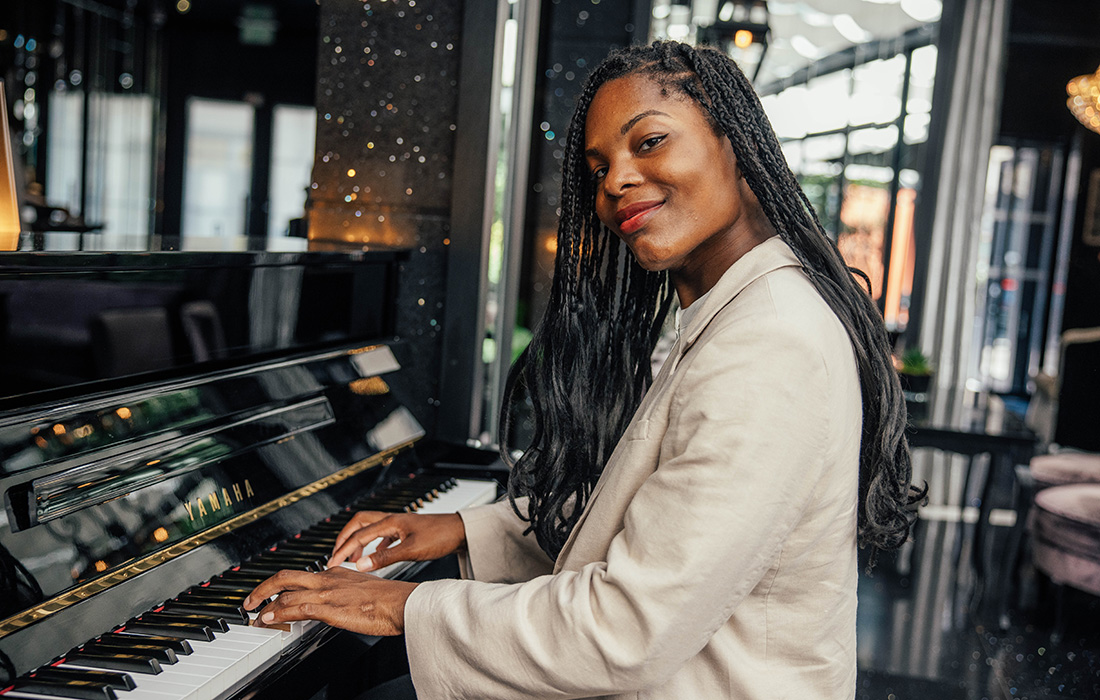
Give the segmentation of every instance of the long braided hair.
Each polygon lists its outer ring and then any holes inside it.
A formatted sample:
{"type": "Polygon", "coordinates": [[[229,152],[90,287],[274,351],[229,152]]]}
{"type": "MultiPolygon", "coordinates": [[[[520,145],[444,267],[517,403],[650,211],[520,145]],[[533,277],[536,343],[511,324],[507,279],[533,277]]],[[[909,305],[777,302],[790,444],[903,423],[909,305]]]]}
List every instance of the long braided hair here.
{"type": "Polygon", "coordinates": [[[908,537],[911,505],[923,498],[925,491],[911,485],[911,462],[905,434],[906,410],[882,319],[866,290],[860,287],[822,226],[787,163],[752,85],[732,60],[717,50],[668,41],[616,50],[589,74],[579,97],[566,140],[555,272],[546,313],[530,344],[511,369],[505,387],[501,421],[501,454],[511,467],[508,495],[517,514],[529,522],[541,548],[555,559],[577,521],[600,474],[652,380],[650,359],[673,295],[667,272],[645,272],[595,214],[595,188],[585,161],[585,123],[592,100],[603,83],[640,73],[696,102],[716,131],[730,139],[740,170],[774,228],[795,253],[810,280],[846,329],[853,346],[861,388],[863,417],[860,463],[858,532],[861,545],[881,550],[898,548],[908,537]],[[533,407],[534,433],[530,444],[517,461],[512,459],[512,417],[525,392],[533,407]],[[524,513],[515,502],[521,496],[530,499],[524,513]]]}

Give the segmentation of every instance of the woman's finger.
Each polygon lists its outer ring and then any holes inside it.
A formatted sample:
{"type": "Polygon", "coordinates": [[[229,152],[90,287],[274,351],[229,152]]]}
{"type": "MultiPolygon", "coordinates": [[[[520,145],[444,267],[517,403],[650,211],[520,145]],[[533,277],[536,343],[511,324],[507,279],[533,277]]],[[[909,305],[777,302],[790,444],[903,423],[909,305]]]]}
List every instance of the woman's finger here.
{"type": "Polygon", "coordinates": [[[375,522],[385,519],[388,515],[384,513],[376,511],[361,511],[356,513],[340,532],[337,537],[334,546],[334,551],[341,547],[348,538],[354,533],[360,529],[375,522]]]}
{"type": "Polygon", "coordinates": [[[358,570],[366,572],[376,570],[397,562],[413,559],[407,540],[412,538],[411,534],[404,540],[398,540],[392,537],[384,539],[370,555],[362,557],[356,564],[358,570]]]}
{"type": "Polygon", "coordinates": [[[396,524],[391,519],[387,518],[361,528],[349,535],[343,543],[335,548],[327,564],[330,568],[338,565],[344,561],[355,561],[359,559],[362,549],[376,539],[389,537],[395,540],[400,539],[402,534],[397,528],[396,524]]]}
{"type": "Polygon", "coordinates": [[[318,591],[310,590],[293,590],[282,592],[268,605],[260,612],[259,622],[263,624],[276,624],[306,619],[304,605],[310,602],[316,602],[318,598],[318,591]]]}
{"type": "Polygon", "coordinates": [[[344,542],[342,546],[334,550],[327,563],[328,568],[334,568],[345,561],[355,562],[360,559],[364,547],[377,537],[370,537],[361,530],[355,533],[344,542]]]}
{"type": "Polygon", "coordinates": [[[243,605],[246,610],[251,610],[257,606],[263,601],[287,591],[299,590],[316,586],[318,582],[310,578],[315,575],[304,571],[282,570],[262,582],[245,598],[243,605]]]}

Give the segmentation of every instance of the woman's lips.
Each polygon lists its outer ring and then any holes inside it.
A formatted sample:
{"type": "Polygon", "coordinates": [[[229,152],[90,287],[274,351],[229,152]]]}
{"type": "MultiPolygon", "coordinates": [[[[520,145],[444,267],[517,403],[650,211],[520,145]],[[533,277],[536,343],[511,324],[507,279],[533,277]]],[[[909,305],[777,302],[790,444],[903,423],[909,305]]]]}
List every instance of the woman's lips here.
{"type": "Polygon", "coordinates": [[[663,205],[663,202],[653,202],[637,205],[632,205],[619,212],[617,216],[619,227],[622,234],[629,235],[642,228],[663,205]]]}

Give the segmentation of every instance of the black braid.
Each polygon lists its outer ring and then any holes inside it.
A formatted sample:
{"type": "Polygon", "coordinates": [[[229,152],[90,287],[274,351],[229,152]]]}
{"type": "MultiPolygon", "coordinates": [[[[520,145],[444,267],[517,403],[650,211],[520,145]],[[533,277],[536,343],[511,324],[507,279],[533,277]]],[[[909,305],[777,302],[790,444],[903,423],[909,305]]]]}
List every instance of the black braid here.
{"type": "Polygon", "coordinates": [[[800,260],[810,280],[844,326],[854,347],[863,403],[858,530],[861,545],[894,550],[908,538],[911,508],[927,491],[911,485],[911,462],[905,434],[906,410],[882,318],[867,292],[859,287],[788,166],[754,89],[735,63],[721,52],[670,41],[615,50],[586,80],[569,127],[563,169],[562,204],[555,271],[547,311],[530,344],[509,372],[501,417],[502,453],[512,468],[508,494],[519,515],[528,519],[541,547],[553,558],[560,552],[606,462],[650,384],[650,358],[673,295],[666,272],[646,272],[620,247],[618,238],[602,226],[595,213],[593,188],[585,161],[584,127],[589,107],[599,87],[611,80],[633,74],[649,75],[661,86],[697,101],[715,130],[730,139],[739,167],[772,225],[800,260]],[[512,464],[511,417],[524,389],[533,404],[535,428],[531,446],[512,464]],[[528,513],[520,512],[514,501],[528,496],[528,513]]]}

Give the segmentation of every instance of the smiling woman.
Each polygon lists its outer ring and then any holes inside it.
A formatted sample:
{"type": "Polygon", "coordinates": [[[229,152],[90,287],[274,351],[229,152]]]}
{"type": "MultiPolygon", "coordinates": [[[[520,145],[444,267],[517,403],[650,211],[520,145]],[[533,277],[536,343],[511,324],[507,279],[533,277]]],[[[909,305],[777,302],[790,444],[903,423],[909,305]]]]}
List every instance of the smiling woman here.
{"type": "MultiPolygon", "coordinates": [[[[250,594],[250,607],[279,594],[262,612],[263,625],[311,617],[368,634],[405,634],[412,680],[419,697],[850,698],[855,694],[856,542],[877,549],[898,547],[908,535],[907,506],[922,494],[911,489],[903,397],[890,360],[881,317],[828,240],[785,163],[753,89],[732,61],[716,51],[667,42],[615,52],[592,73],[582,93],[567,138],[554,284],[544,321],[509,376],[505,402],[533,401],[536,437],[512,468],[507,501],[443,516],[359,514],[342,530],[326,573],[278,575],[250,594]],[[429,559],[459,551],[465,581],[387,582],[335,566],[350,561],[365,572],[402,560],[429,559]],[[681,303],[676,344],[656,379],[650,375],[649,358],[674,290],[681,303]],[[362,548],[381,539],[370,557],[362,548]]],[[[501,434],[509,437],[506,407],[501,434]]]]}

